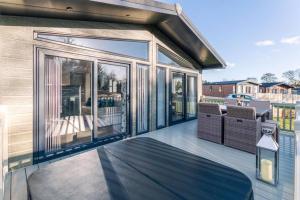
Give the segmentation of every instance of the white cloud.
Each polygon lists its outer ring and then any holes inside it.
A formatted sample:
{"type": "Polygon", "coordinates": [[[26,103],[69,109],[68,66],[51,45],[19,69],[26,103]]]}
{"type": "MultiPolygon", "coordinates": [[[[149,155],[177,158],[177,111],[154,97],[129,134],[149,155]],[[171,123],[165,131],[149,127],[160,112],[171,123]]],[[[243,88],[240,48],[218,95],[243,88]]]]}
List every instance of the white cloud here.
{"type": "Polygon", "coordinates": [[[300,44],[300,35],[296,36],[290,37],[286,37],[281,39],[281,43],[288,44],[300,44]]]}
{"type": "Polygon", "coordinates": [[[263,41],[258,41],[254,44],[257,46],[270,46],[275,45],[275,42],[271,40],[261,40],[263,41]]]}
{"type": "Polygon", "coordinates": [[[230,62],[226,62],[227,67],[229,68],[233,68],[237,65],[234,63],[230,62]]]}

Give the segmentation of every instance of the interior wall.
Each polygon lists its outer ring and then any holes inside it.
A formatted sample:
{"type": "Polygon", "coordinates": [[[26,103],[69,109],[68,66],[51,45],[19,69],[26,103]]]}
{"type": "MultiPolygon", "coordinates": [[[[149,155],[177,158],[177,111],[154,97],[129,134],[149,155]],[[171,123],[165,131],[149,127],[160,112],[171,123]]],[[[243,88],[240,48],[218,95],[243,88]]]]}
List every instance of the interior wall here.
{"type": "MultiPolygon", "coordinates": [[[[16,168],[32,164],[34,136],[34,96],[33,92],[34,88],[34,67],[36,63],[35,54],[36,48],[40,48],[56,50],[88,56],[102,60],[111,60],[128,63],[130,67],[131,86],[130,95],[132,98],[130,103],[131,133],[135,136],[136,124],[136,102],[134,97],[136,96],[136,64],[150,65],[150,131],[157,129],[156,128],[156,44],[163,45],[171,50],[176,49],[174,52],[190,60],[185,54],[180,51],[178,47],[170,42],[166,42],[166,38],[162,41],[161,36],[153,35],[153,29],[151,28],[139,25],[126,25],[96,22],[87,22],[64,20],[36,18],[9,16],[1,16],[0,21],[0,64],[1,68],[0,73],[0,105],[7,105],[8,121],[8,154],[10,162],[10,168],[16,168]],[[146,61],[139,60],[128,57],[120,57],[120,56],[87,49],[79,49],[71,46],[37,40],[34,39],[34,31],[60,33],[65,34],[86,36],[109,37],[124,39],[128,39],[145,40],[150,41],[149,46],[149,56],[150,60],[146,61]]],[[[198,74],[198,98],[200,98],[202,86],[201,71],[193,69],[181,69],[198,74]]],[[[169,70],[173,68],[169,66],[162,66],[166,68],[167,80],[169,80],[169,70]]],[[[169,97],[167,92],[167,102],[169,97]]],[[[64,80],[66,83],[70,80],[64,80]]]]}

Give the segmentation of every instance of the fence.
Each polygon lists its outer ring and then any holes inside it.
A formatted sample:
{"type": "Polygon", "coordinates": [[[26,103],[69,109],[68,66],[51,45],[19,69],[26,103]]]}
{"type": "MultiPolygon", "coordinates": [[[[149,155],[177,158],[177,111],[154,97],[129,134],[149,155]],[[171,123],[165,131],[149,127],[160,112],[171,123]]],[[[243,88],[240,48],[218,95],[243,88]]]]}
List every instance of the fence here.
{"type": "Polygon", "coordinates": [[[294,94],[282,94],[264,93],[256,93],[255,96],[255,98],[262,100],[266,100],[270,101],[274,103],[283,103],[281,102],[287,103],[291,103],[295,104],[298,101],[300,101],[300,95],[294,94]]]}
{"type": "MultiPolygon", "coordinates": [[[[294,123],[296,114],[295,111],[295,104],[289,103],[272,103],[272,112],[273,120],[277,121],[279,124],[281,130],[288,131],[294,131],[294,123]]],[[[201,99],[204,102],[221,104],[222,106],[224,103],[224,98],[212,97],[205,97],[201,99]]]]}

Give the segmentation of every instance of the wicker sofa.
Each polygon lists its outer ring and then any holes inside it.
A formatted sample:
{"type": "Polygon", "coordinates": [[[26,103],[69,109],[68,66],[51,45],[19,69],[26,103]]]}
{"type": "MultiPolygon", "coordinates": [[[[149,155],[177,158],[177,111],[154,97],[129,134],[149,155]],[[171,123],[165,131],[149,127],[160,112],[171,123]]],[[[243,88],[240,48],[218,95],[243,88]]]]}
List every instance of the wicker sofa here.
{"type": "Polygon", "coordinates": [[[218,104],[204,103],[199,103],[198,106],[198,137],[202,139],[208,140],[217,143],[222,144],[223,142],[223,121],[224,119],[220,108],[218,104]]]}
{"type": "Polygon", "coordinates": [[[255,108],[251,107],[227,106],[227,116],[224,117],[224,145],[254,154],[256,153],[256,145],[259,140],[261,136],[261,119],[256,117],[256,113],[255,108]]]}

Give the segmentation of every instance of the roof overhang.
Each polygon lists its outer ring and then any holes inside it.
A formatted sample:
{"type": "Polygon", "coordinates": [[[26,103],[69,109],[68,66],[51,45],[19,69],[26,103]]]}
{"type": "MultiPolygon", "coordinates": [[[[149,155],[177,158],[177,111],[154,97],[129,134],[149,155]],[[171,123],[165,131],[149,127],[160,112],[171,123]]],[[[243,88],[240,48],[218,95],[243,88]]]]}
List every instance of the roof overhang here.
{"type": "Polygon", "coordinates": [[[181,48],[199,64],[204,69],[222,68],[226,66],[224,61],[198,31],[184,14],[179,4],[168,4],[150,0],[45,0],[41,1],[31,0],[0,0],[0,14],[5,15],[11,15],[35,17],[57,18],[64,19],[95,21],[111,22],[152,25],[166,35],[176,44],[181,48]]]}

